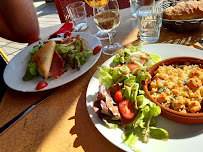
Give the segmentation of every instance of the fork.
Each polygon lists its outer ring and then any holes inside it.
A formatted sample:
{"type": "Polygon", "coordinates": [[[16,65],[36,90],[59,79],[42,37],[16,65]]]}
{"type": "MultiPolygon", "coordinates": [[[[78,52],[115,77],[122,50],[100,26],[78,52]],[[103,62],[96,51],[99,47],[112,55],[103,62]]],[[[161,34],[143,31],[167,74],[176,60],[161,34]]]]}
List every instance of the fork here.
{"type": "MultiPolygon", "coordinates": [[[[195,41],[199,42],[203,47],[203,39],[198,39],[195,41]]],[[[203,50],[203,49],[199,49],[202,50],[203,50]]]]}
{"type": "Polygon", "coordinates": [[[203,44],[203,39],[197,39],[196,41],[200,43],[202,46],[203,44]]]}

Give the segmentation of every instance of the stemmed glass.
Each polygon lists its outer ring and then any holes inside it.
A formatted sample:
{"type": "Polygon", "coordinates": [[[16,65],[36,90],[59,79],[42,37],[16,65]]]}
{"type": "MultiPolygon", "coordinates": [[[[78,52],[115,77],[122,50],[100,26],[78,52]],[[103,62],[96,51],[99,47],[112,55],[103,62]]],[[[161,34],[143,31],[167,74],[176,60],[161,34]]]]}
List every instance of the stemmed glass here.
{"type": "Polygon", "coordinates": [[[100,31],[107,32],[109,37],[109,41],[110,45],[107,45],[103,47],[103,53],[109,55],[113,55],[121,51],[123,48],[122,44],[113,42],[113,30],[114,30],[119,26],[120,22],[120,17],[119,6],[117,0],[107,0],[107,3],[101,7],[97,7],[95,2],[93,0],[93,8],[94,22],[95,22],[97,27],[100,31]]]}
{"type": "MultiPolygon", "coordinates": [[[[91,7],[93,7],[93,3],[94,3],[94,7],[101,8],[105,6],[108,2],[110,0],[85,0],[86,3],[91,7]]],[[[100,40],[104,40],[108,39],[108,33],[104,32],[99,30],[96,34],[93,35],[97,36],[100,40]]],[[[113,31],[113,36],[116,34],[116,30],[113,31]]]]}

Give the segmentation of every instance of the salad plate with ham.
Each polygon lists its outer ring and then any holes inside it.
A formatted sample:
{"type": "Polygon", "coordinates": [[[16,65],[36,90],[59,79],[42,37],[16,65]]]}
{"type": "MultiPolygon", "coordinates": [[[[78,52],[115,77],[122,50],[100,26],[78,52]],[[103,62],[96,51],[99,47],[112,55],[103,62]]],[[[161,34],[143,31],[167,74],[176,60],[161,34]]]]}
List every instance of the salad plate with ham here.
{"type": "Polygon", "coordinates": [[[64,33],[56,35],[53,35],[46,39],[38,41],[31,45],[26,48],[19,53],[10,61],[5,69],[4,74],[4,80],[7,85],[11,88],[18,91],[29,92],[34,92],[46,90],[54,88],[60,86],[73,80],[83,74],[91,68],[96,62],[99,58],[101,54],[101,48],[102,44],[96,37],[90,34],[81,32],[74,32],[70,33],[64,33]]]}

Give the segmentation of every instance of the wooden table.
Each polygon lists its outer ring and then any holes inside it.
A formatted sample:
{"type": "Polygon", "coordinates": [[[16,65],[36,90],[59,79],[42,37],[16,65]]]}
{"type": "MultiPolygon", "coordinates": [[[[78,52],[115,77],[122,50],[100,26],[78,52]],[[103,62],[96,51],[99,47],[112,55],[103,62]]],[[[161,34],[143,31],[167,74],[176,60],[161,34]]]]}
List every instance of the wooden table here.
{"type": "MultiPolygon", "coordinates": [[[[110,57],[102,54],[97,63],[87,72],[75,80],[65,85],[61,88],[52,96],[32,110],[25,116],[3,133],[0,137],[0,151],[5,152],[17,152],[22,151],[28,152],[32,151],[49,152],[76,152],[80,151],[95,152],[106,152],[110,151],[117,152],[122,151],[107,140],[97,131],[88,114],[86,106],[86,91],[89,81],[97,68],[99,66],[110,57]]],[[[0,104],[0,126],[2,126],[44,95],[50,92],[50,90],[36,93],[28,93],[18,92],[11,89],[8,89],[3,99],[0,104]]],[[[128,47],[137,43],[140,42],[138,38],[138,30],[136,24],[136,19],[131,18],[131,13],[129,8],[121,10],[121,24],[117,29],[117,33],[114,40],[119,42],[128,47]]],[[[197,48],[203,48],[195,40],[198,38],[203,38],[203,29],[193,33],[176,33],[168,30],[162,27],[160,36],[159,43],[173,43],[191,46],[197,48]]],[[[61,25],[56,26],[41,30],[41,37],[44,38],[56,31],[61,25]]],[[[97,29],[91,16],[88,20],[89,28],[84,31],[90,33],[95,34],[97,29]]]]}

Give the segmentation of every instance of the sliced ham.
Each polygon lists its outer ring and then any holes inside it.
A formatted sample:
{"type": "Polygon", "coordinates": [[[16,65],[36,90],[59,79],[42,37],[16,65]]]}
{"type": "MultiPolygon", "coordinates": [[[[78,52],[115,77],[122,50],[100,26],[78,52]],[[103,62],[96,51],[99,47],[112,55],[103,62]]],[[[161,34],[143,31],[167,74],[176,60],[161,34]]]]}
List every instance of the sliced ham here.
{"type": "Polygon", "coordinates": [[[61,57],[55,49],[53,56],[52,62],[50,70],[50,73],[52,77],[53,78],[55,79],[59,77],[64,73],[63,68],[64,68],[64,64],[62,59],[61,57]]]}
{"type": "Polygon", "coordinates": [[[99,91],[97,95],[97,101],[95,101],[94,105],[94,109],[96,113],[100,116],[98,117],[103,117],[105,115],[111,116],[114,120],[116,120],[120,119],[121,116],[120,115],[117,104],[115,103],[110,95],[106,90],[104,85],[100,85],[99,87],[99,91]]]}
{"type": "Polygon", "coordinates": [[[69,37],[68,37],[64,39],[63,44],[69,44],[73,42],[74,40],[69,37]]]}

